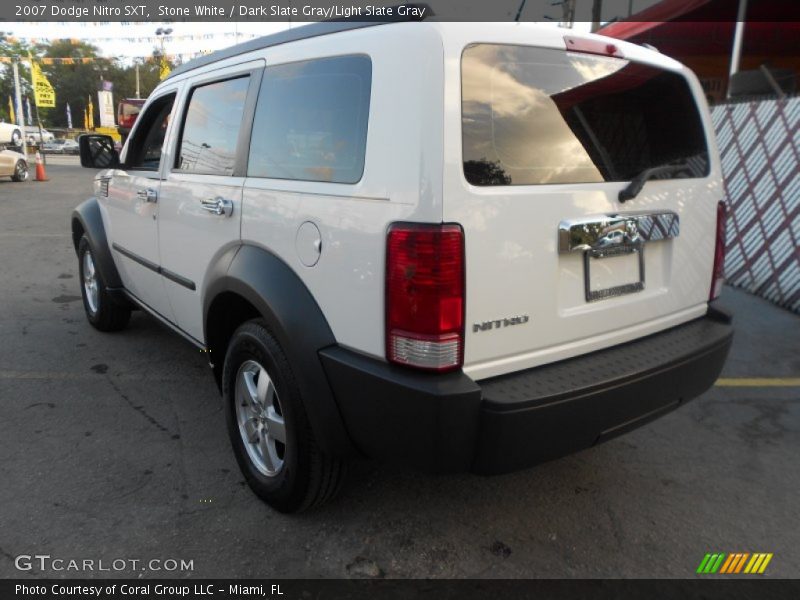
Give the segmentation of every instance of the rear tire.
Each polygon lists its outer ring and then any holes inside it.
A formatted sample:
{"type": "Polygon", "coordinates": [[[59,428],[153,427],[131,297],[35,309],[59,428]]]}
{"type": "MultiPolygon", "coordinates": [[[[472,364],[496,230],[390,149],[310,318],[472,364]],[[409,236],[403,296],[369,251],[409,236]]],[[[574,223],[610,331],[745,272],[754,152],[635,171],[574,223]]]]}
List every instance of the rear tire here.
{"type": "Polygon", "coordinates": [[[286,513],[299,512],[322,504],[338,493],[346,473],[345,460],[325,455],[319,447],[310,426],[301,394],[291,367],[281,347],[260,319],[242,324],[232,336],[226,355],[222,376],[223,392],[229,434],[237,462],[248,484],[255,494],[278,511],[286,513]]]}
{"type": "Polygon", "coordinates": [[[127,326],[131,313],[129,309],[115,302],[108,292],[99,270],[97,270],[92,249],[88,238],[84,235],[79,242],[78,251],[81,291],[86,317],[90,324],[100,331],[109,332],[122,330],[127,326]]]}

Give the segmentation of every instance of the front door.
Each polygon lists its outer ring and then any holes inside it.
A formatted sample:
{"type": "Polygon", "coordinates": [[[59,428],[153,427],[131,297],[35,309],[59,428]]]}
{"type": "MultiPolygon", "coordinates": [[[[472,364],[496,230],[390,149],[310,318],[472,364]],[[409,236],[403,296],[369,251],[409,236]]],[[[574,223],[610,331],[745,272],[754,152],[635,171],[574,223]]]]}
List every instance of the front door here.
{"type": "Polygon", "coordinates": [[[174,320],[159,269],[160,262],[158,236],[159,201],[162,173],[165,163],[163,147],[171,126],[171,118],[177,91],[173,89],[165,92],[149,102],[128,142],[120,169],[115,172],[109,182],[107,206],[113,255],[127,290],[141,302],[170,321],[174,320]]]}

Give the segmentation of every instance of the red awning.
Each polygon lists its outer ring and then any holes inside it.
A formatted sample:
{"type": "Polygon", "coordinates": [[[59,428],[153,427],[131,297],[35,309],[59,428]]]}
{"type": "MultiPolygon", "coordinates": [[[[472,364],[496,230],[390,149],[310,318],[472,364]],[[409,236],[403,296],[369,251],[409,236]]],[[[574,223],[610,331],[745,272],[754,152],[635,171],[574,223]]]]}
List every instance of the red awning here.
{"type": "MultiPolygon", "coordinates": [[[[609,24],[599,30],[600,34],[637,43],[649,43],[664,53],[680,60],[688,56],[707,55],[725,55],[730,53],[739,2],[735,0],[664,0],[634,15],[628,20],[609,24]]],[[[748,0],[747,4],[744,49],[745,54],[800,56],[800,0],[748,0]]]]}
{"type": "Polygon", "coordinates": [[[627,40],[640,36],[644,33],[669,21],[683,20],[684,16],[697,10],[713,1],[711,0],[664,0],[632,16],[631,20],[612,23],[600,29],[598,33],[619,39],[627,40]]]}

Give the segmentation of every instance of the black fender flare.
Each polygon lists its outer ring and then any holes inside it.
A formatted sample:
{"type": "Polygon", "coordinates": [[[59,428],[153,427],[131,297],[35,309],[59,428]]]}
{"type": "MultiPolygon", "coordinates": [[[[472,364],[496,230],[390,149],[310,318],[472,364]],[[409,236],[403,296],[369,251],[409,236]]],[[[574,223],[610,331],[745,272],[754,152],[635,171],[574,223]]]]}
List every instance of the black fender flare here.
{"type": "MultiPolygon", "coordinates": [[[[322,311],[310,291],[291,267],[266,249],[250,245],[243,245],[221,254],[209,270],[208,283],[203,294],[204,337],[208,344],[209,312],[214,301],[220,294],[231,292],[241,297],[255,307],[286,354],[301,392],[312,429],[322,450],[332,456],[346,456],[354,454],[355,450],[345,428],[340,412],[321,362],[319,351],[336,344],[334,335],[322,311]]],[[[209,348],[212,357],[224,356],[226,349],[209,348]]]]}
{"type": "Polygon", "coordinates": [[[123,288],[122,281],[114,262],[108,242],[97,198],[92,197],[83,202],[74,209],[71,218],[71,226],[74,249],[77,253],[82,231],[88,238],[92,249],[95,265],[99,272],[107,289],[114,290],[123,288]]]}

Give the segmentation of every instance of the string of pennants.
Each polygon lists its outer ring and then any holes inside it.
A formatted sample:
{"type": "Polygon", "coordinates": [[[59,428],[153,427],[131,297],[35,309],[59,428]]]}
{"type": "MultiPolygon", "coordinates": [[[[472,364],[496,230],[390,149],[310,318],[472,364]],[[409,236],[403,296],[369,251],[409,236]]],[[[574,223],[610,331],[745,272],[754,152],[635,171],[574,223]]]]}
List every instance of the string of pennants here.
{"type": "MultiPolygon", "coordinates": [[[[127,59],[140,60],[147,63],[159,63],[165,59],[170,62],[174,62],[179,61],[183,62],[204,54],[208,54],[210,51],[203,52],[161,55],[155,56],[144,56],[132,57],[128,56],[120,57],[80,57],[76,58],[68,57],[60,58],[42,57],[38,57],[34,60],[44,65],[50,65],[61,64],[68,65],[89,64],[97,62],[111,62],[122,58],[127,59]]],[[[12,63],[15,59],[11,57],[0,56],[0,63],[12,63]]]]}
{"type": "Polygon", "coordinates": [[[82,40],[75,38],[49,38],[45,37],[27,38],[20,38],[13,36],[7,36],[5,39],[11,42],[16,42],[22,39],[32,44],[42,43],[43,44],[48,44],[55,41],[68,41],[74,45],[77,45],[83,42],[91,43],[98,42],[117,42],[140,43],[161,43],[162,39],[166,41],[205,40],[223,38],[253,38],[258,37],[254,34],[246,34],[239,32],[224,32],[219,33],[176,35],[148,36],[134,36],[128,37],[124,36],[104,37],[93,37],[82,40]]]}
{"type": "MultiPolygon", "coordinates": [[[[77,58],[65,57],[63,58],[37,57],[36,61],[45,65],[63,64],[67,65],[88,64],[96,62],[105,62],[114,61],[122,57],[87,57],[77,58]]],[[[159,62],[164,58],[171,62],[180,59],[184,60],[188,58],[193,58],[204,53],[196,53],[192,54],[183,54],[151,56],[129,57],[123,57],[130,59],[142,60],[146,62],[159,62]]],[[[0,63],[12,63],[15,59],[11,57],[6,57],[0,56],[0,63]]]]}

